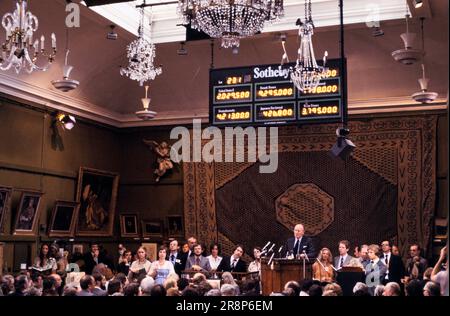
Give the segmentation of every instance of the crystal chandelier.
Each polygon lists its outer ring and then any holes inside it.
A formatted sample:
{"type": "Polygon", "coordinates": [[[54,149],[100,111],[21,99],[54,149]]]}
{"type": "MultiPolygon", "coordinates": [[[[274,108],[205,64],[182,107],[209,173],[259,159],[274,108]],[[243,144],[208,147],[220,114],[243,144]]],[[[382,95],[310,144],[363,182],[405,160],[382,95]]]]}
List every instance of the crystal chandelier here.
{"type": "Polygon", "coordinates": [[[262,31],[265,21],[270,22],[279,18],[284,15],[283,0],[255,0],[251,1],[247,0],[179,0],[178,5],[178,13],[182,18],[185,25],[191,24],[191,27],[207,34],[212,38],[222,38],[222,47],[226,48],[235,47],[239,47],[240,38],[250,36],[262,31]]]}
{"type": "Polygon", "coordinates": [[[327,72],[326,64],[327,52],[325,52],[323,60],[323,66],[318,66],[313,49],[312,37],[315,27],[312,20],[311,5],[311,0],[308,2],[305,0],[305,20],[304,24],[300,19],[296,22],[299,26],[300,46],[298,50],[298,57],[296,63],[296,65],[291,74],[291,79],[299,90],[303,92],[315,89],[319,84],[321,79],[325,77],[327,72]]]}
{"type": "Polygon", "coordinates": [[[37,31],[38,27],[38,19],[29,11],[27,11],[27,0],[18,0],[16,4],[16,10],[12,13],[6,13],[2,19],[2,25],[6,32],[6,39],[2,46],[2,53],[0,56],[0,69],[4,71],[14,68],[18,75],[23,68],[27,73],[31,73],[35,70],[46,71],[54,60],[56,55],[56,37],[54,33],[51,34],[52,44],[52,48],[50,52],[46,54],[45,47],[45,37],[41,35],[40,42],[37,38],[33,44],[33,33],[37,31]],[[36,63],[40,55],[46,57],[48,62],[45,66],[38,66],[36,63]]]}
{"type": "MultiPolygon", "coordinates": [[[[145,19],[144,7],[141,10],[141,19],[138,31],[138,38],[127,46],[127,56],[129,60],[128,68],[121,68],[120,73],[122,75],[128,76],[132,80],[139,81],[140,86],[143,86],[143,83],[150,80],[154,80],[156,76],[162,73],[161,67],[155,67],[153,64],[155,56],[155,45],[144,38],[144,17],[145,19]]],[[[151,27],[151,20],[150,25],[151,27]]]]}

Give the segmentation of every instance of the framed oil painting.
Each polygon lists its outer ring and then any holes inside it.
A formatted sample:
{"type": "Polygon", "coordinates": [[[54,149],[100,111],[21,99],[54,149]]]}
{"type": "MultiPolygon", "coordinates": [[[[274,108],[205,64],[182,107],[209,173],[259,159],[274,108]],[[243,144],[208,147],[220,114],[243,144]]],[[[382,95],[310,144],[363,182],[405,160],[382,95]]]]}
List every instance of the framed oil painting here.
{"type": "Polygon", "coordinates": [[[143,220],[142,223],[142,233],[144,238],[149,238],[147,237],[154,238],[163,238],[163,231],[164,233],[163,226],[163,221],[159,220],[143,220]]]}
{"type": "Polygon", "coordinates": [[[74,236],[75,229],[76,225],[76,221],[78,217],[79,207],[79,202],[60,201],[56,201],[55,208],[54,208],[49,228],[49,237],[70,237],[74,236]]]}
{"type": "Polygon", "coordinates": [[[139,237],[138,232],[138,225],[137,214],[128,213],[126,214],[122,214],[120,215],[121,235],[123,237],[130,237],[135,238],[139,237]]]}
{"type": "Polygon", "coordinates": [[[42,192],[23,191],[21,197],[19,207],[17,213],[14,229],[14,235],[21,236],[35,236],[37,232],[37,228],[39,219],[39,208],[42,195],[42,192]]]}
{"type": "Polygon", "coordinates": [[[80,203],[80,207],[76,231],[78,236],[112,236],[117,194],[119,182],[119,175],[116,173],[81,167],[79,173],[78,185],[76,201],[80,203]]]}
{"type": "Polygon", "coordinates": [[[0,186],[0,234],[4,234],[4,227],[6,219],[7,214],[9,213],[11,201],[12,188],[0,186]]]}
{"type": "Polygon", "coordinates": [[[184,237],[183,221],[182,216],[168,216],[167,218],[168,236],[171,237],[184,237]]]}
{"type": "Polygon", "coordinates": [[[140,245],[146,249],[147,257],[147,259],[151,261],[152,262],[156,260],[157,260],[157,243],[143,243],[140,245]]]}

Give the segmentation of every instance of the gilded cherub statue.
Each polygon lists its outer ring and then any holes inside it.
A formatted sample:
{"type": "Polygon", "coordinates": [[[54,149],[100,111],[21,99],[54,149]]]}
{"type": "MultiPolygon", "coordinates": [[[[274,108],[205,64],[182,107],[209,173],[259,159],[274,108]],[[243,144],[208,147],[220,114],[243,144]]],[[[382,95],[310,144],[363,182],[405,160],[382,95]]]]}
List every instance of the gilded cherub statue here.
{"type": "Polygon", "coordinates": [[[156,182],[159,182],[160,178],[169,170],[173,169],[173,163],[170,158],[170,154],[171,146],[169,146],[167,142],[164,141],[159,144],[152,140],[147,140],[143,139],[144,144],[148,145],[152,150],[156,153],[157,157],[158,168],[153,172],[156,176],[156,182]]]}

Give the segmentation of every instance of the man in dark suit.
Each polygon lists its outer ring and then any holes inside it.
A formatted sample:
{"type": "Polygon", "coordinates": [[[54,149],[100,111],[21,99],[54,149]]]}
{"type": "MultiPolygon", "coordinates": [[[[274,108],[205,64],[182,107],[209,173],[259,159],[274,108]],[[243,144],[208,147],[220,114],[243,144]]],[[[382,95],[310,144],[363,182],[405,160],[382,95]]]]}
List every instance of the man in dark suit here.
{"type": "Polygon", "coordinates": [[[107,260],[106,256],[102,253],[100,252],[100,248],[98,244],[96,243],[91,243],[91,251],[85,254],[84,257],[85,268],[84,269],[86,273],[90,275],[95,266],[99,264],[99,263],[103,263],[107,265],[111,263],[107,260]]]}
{"type": "Polygon", "coordinates": [[[401,280],[405,275],[405,269],[402,260],[399,256],[393,255],[391,252],[391,248],[392,246],[389,241],[383,241],[381,245],[382,249],[382,256],[380,257],[381,261],[385,264],[387,268],[386,275],[383,281],[383,284],[386,284],[390,282],[395,282],[401,285],[401,280]]]}
{"type": "Polygon", "coordinates": [[[194,245],[193,250],[194,256],[189,257],[186,263],[185,270],[193,270],[205,272],[209,272],[211,269],[208,259],[202,255],[203,250],[203,246],[201,244],[198,244],[194,245]]]}
{"type": "Polygon", "coordinates": [[[178,241],[174,239],[170,242],[169,247],[169,252],[167,256],[166,260],[170,261],[174,266],[174,269],[177,274],[181,277],[181,273],[184,269],[186,264],[187,258],[187,254],[182,253],[184,252],[179,251],[179,248],[178,241]]]}
{"type": "MultiPolygon", "coordinates": [[[[181,271],[183,271],[186,265],[188,258],[194,255],[193,251],[193,247],[196,243],[197,245],[197,240],[195,237],[191,236],[192,237],[189,237],[187,241],[189,246],[189,251],[185,253],[178,253],[178,258],[179,262],[180,266],[178,267],[177,267],[180,273],[180,277],[181,275],[181,271]]],[[[169,258],[170,260],[170,255],[169,258]]]]}
{"type": "Polygon", "coordinates": [[[301,259],[308,257],[310,261],[315,259],[317,254],[316,254],[314,246],[310,237],[304,236],[304,232],[305,232],[303,224],[297,224],[294,228],[294,237],[290,237],[287,241],[286,247],[287,251],[295,257],[297,257],[298,254],[301,259]]]}
{"type": "Polygon", "coordinates": [[[241,259],[242,255],[244,254],[244,250],[243,246],[239,245],[238,244],[235,248],[232,256],[224,256],[222,260],[217,269],[217,271],[222,272],[247,272],[247,266],[246,262],[241,259]]]}

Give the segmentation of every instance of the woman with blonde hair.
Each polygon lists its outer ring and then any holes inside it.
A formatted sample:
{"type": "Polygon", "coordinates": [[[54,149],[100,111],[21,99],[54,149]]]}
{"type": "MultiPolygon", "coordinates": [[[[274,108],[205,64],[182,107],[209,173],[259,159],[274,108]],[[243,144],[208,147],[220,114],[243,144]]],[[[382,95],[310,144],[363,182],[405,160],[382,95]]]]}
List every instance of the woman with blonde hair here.
{"type": "Polygon", "coordinates": [[[137,253],[137,260],[134,261],[131,265],[129,269],[128,278],[130,282],[137,282],[138,279],[142,276],[148,275],[150,272],[151,263],[147,258],[147,253],[146,248],[142,246],[138,248],[137,253]]]}
{"type": "Polygon", "coordinates": [[[334,271],[332,261],[332,256],[331,251],[327,248],[322,248],[320,252],[316,262],[312,265],[313,273],[313,279],[322,282],[332,282],[334,278],[334,271]]]}

